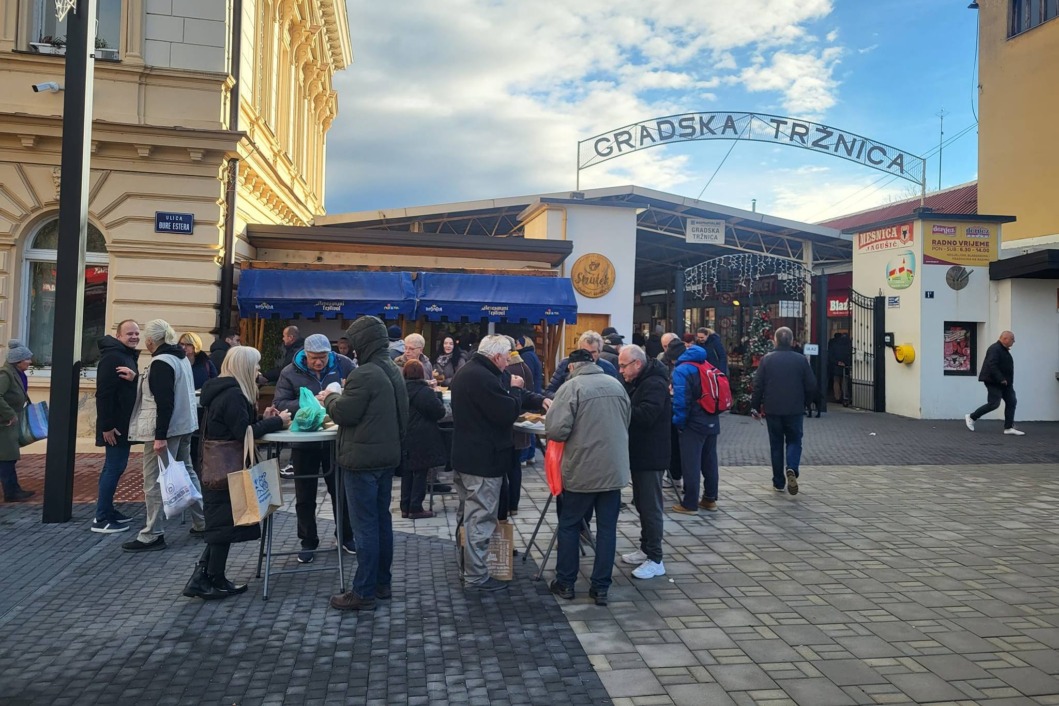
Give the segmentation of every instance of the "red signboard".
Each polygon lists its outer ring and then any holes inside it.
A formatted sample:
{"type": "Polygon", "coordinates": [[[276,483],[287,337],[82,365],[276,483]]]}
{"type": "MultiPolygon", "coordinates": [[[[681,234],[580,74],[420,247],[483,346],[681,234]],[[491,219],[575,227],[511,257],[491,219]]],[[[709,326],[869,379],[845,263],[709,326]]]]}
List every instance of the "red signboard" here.
{"type": "Polygon", "coordinates": [[[827,299],[828,313],[828,318],[847,317],[850,315],[849,300],[848,294],[842,295],[829,295],[827,299]]]}

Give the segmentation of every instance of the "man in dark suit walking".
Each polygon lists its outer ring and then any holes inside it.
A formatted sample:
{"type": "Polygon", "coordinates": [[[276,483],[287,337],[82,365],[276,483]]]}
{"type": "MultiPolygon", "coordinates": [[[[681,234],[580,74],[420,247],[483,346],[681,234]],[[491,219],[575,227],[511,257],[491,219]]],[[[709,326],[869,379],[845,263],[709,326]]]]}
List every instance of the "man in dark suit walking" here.
{"type": "Polygon", "coordinates": [[[978,378],[987,388],[987,402],[970,414],[965,415],[965,424],[971,432],[975,431],[975,422],[983,416],[999,408],[1001,399],[1004,403],[1004,434],[1020,436],[1026,434],[1014,427],[1014,417],[1017,400],[1013,385],[1014,366],[1010,350],[1015,341],[1015,335],[1010,331],[1003,331],[998,340],[989,346],[978,378]]]}

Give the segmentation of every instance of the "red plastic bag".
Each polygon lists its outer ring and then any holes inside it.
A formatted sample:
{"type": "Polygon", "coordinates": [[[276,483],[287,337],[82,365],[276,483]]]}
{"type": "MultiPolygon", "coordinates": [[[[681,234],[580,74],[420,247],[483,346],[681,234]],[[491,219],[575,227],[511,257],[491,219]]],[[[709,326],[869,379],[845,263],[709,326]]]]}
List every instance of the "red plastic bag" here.
{"type": "Polygon", "coordinates": [[[561,465],[565,442],[557,441],[548,441],[545,453],[545,469],[547,482],[552,495],[557,496],[561,494],[563,489],[562,480],[561,465]]]}

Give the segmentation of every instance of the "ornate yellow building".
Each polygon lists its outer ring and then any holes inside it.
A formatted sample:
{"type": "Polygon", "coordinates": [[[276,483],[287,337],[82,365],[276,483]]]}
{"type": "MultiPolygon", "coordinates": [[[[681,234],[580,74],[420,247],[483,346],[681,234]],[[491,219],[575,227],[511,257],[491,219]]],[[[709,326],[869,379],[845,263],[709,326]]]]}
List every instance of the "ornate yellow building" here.
{"type": "Polygon", "coordinates": [[[1017,216],[1018,221],[1004,227],[1005,242],[1059,235],[1059,215],[1055,195],[1059,142],[1047,135],[1059,111],[1059,71],[1059,5],[1053,0],[982,0],[978,3],[980,19],[980,50],[979,93],[980,101],[978,198],[980,213],[1003,213],[1017,216]]]}
{"type": "MultiPolygon", "coordinates": [[[[90,366],[96,356],[95,341],[119,320],[165,318],[179,331],[197,331],[208,344],[217,328],[222,267],[253,256],[245,235],[246,224],[306,225],[323,212],[325,139],[338,110],[333,75],[353,61],[344,0],[98,0],[89,217],[91,222],[87,263],[83,358],[90,366]],[[192,233],[155,232],[159,213],[191,214],[192,233]],[[226,231],[233,247],[226,253],[226,231]]],[[[63,83],[65,22],[56,22],[53,0],[5,0],[0,6],[0,261],[0,345],[13,337],[26,340],[36,355],[31,395],[46,398],[50,357],[63,100],[62,92],[33,91],[34,84],[63,83]]],[[[82,407],[91,410],[92,372],[82,384],[82,407]]],[[[94,433],[89,424],[80,424],[80,435],[94,433]]]]}

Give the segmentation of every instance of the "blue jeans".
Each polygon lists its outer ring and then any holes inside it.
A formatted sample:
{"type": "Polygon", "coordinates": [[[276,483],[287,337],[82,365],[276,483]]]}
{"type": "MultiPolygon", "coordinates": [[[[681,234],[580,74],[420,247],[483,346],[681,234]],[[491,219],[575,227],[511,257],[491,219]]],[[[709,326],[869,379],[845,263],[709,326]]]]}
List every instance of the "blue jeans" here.
{"type": "Polygon", "coordinates": [[[536,441],[534,441],[528,448],[524,449],[519,452],[519,462],[531,461],[535,458],[536,448],[536,441]]]}
{"type": "Polygon", "coordinates": [[[101,523],[106,523],[114,520],[114,496],[121,477],[126,470],[130,454],[130,446],[126,444],[120,444],[113,446],[105,445],[105,460],[99,477],[97,503],[95,514],[95,521],[101,523]]]}
{"type": "Polygon", "coordinates": [[[595,493],[579,493],[565,490],[561,496],[563,500],[558,529],[558,551],[556,565],[556,581],[571,588],[576,582],[579,564],[579,539],[582,523],[587,513],[594,508],[596,517],[595,556],[590,585],[598,591],[606,592],[612,582],[612,572],[616,547],[616,528],[620,508],[621,490],[613,490],[595,493]]]}
{"type": "Polygon", "coordinates": [[[370,599],[375,597],[377,586],[390,586],[394,542],[390,509],[392,483],[394,469],[374,471],[352,471],[342,468],[345,494],[357,548],[357,569],[354,577],[352,590],[359,598],[370,599]]]}
{"type": "Polygon", "coordinates": [[[681,505],[689,510],[697,510],[699,499],[699,483],[700,477],[705,481],[702,491],[702,497],[710,501],[717,501],[719,491],[719,466],[717,448],[718,434],[703,434],[693,430],[689,427],[679,432],[679,441],[684,487],[684,494],[681,505]]]}
{"type": "Polygon", "coordinates": [[[803,422],[804,418],[802,414],[792,415],[766,415],[765,419],[768,428],[773,476],[773,485],[777,488],[783,488],[786,484],[785,469],[789,468],[794,471],[796,478],[799,474],[800,459],[802,448],[803,422]]]}

